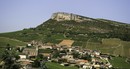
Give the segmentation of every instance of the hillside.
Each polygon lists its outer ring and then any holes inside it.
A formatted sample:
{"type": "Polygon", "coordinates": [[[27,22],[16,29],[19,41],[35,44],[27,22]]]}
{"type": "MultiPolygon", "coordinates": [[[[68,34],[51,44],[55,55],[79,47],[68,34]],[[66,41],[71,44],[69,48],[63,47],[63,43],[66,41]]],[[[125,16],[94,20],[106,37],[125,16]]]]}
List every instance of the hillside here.
{"type": "MultiPolygon", "coordinates": [[[[127,52],[130,50],[130,47],[128,47],[129,42],[127,41],[130,41],[130,25],[128,24],[123,23],[110,20],[102,19],[96,19],[88,17],[78,15],[70,13],[58,12],[56,13],[54,13],[51,18],[42,24],[36,27],[37,28],[32,28],[26,29],[19,31],[7,33],[2,33],[1,32],[0,37],[6,37],[15,39],[20,40],[26,42],[31,42],[33,40],[38,41],[42,41],[44,43],[50,43],[57,44],[63,40],[65,39],[69,39],[74,40],[73,46],[81,46],[85,48],[86,47],[90,48],[91,47],[93,49],[98,49],[96,48],[100,46],[104,46],[103,44],[102,39],[116,38],[120,39],[120,41],[124,42],[124,44],[122,43],[123,47],[124,45],[124,50],[126,45],[128,49],[127,52]]],[[[105,49],[105,51],[111,53],[111,52],[105,49]]],[[[113,50],[112,55],[113,53],[115,49],[111,49],[113,50]]],[[[105,46],[109,46],[110,45],[105,45],[105,46]]],[[[124,55],[125,54],[121,55],[124,56],[124,55]]],[[[103,48],[105,47],[100,47],[103,48]]],[[[103,50],[104,52],[104,49],[103,50]]]]}
{"type": "Polygon", "coordinates": [[[24,45],[25,47],[26,43],[15,39],[12,39],[4,37],[0,37],[0,47],[7,46],[7,44],[10,44],[10,46],[23,46],[24,45]]]}
{"type": "Polygon", "coordinates": [[[26,46],[26,43],[15,39],[12,39],[4,37],[0,37],[0,58],[1,56],[1,55],[4,51],[7,46],[13,47],[18,46],[26,46]]]}

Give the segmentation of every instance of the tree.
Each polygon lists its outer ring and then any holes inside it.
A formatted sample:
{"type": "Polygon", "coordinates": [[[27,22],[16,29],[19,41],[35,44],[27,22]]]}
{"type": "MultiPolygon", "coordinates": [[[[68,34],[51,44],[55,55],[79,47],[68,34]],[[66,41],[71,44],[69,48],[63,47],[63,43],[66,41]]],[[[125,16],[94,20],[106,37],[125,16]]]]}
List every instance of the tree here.
{"type": "Polygon", "coordinates": [[[53,58],[56,58],[60,56],[60,54],[58,50],[55,50],[53,53],[53,58]]]}
{"type": "Polygon", "coordinates": [[[41,54],[40,53],[37,57],[37,60],[43,60],[44,58],[45,57],[41,54]]]}
{"type": "Polygon", "coordinates": [[[86,60],[91,61],[92,58],[91,55],[86,54],[82,56],[81,59],[82,59],[86,60]]]}
{"type": "Polygon", "coordinates": [[[19,59],[19,58],[18,54],[13,50],[5,50],[6,51],[2,54],[2,58],[1,58],[3,62],[4,60],[4,65],[1,67],[4,69],[20,69],[21,67],[22,66],[15,61],[19,59]]]}
{"type": "Polygon", "coordinates": [[[32,67],[37,67],[35,68],[40,67],[40,61],[39,60],[35,60],[32,64],[32,67]]]}
{"type": "Polygon", "coordinates": [[[8,45],[7,43],[6,48],[7,50],[11,50],[12,49],[9,43],[8,45]]]}
{"type": "Polygon", "coordinates": [[[74,58],[79,58],[79,55],[81,55],[77,52],[73,52],[72,54],[74,58]]]}

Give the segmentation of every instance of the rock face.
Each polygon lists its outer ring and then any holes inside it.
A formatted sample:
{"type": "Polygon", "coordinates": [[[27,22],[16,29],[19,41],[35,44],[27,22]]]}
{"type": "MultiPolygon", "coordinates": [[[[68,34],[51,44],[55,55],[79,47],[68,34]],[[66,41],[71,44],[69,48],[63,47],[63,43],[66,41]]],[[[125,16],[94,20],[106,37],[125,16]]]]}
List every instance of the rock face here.
{"type": "Polygon", "coordinates": [[[91,19],[86,17],[74,14],[70,13],[60,12],[55,12],[57,13],[53,13],[52,17],[50,18],[58,21],[71,20],[73,20],[77,22],[81,22],[87,20],[91,20],[91,19]]]}

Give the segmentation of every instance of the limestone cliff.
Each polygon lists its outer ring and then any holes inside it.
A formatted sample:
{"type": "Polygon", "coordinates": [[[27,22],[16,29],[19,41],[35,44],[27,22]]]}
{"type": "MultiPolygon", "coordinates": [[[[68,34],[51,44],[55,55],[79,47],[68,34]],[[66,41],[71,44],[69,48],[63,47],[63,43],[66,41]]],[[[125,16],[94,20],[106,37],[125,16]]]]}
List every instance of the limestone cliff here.
{"type": "Polygon", "coordinates": [[[91,18],[89,18],[82,16],[70,13],[60,12],[55,12],[57,13],[53,13],[52,17],[50,18],[58,21],[71,20],[73,20],[77,22],[81,22],[87,20],[91,20],[91,18]]]}

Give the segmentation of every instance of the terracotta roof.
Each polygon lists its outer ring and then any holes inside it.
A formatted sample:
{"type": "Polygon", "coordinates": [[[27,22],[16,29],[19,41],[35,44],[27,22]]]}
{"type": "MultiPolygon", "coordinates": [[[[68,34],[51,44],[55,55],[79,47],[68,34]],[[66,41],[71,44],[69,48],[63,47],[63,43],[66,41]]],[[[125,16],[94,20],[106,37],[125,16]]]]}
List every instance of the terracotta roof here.
{"type": "Polygon", "coordinates": [[[89,61],[87,60],[77,60],[77,63],[82,63],[80,62],[86,63],[89,61]]]}
{"type": "Polygon", "coordinates": [[[32,64],[28,61],[24,61],[19,63],[23,64],[22,65],[32,64]]]}

